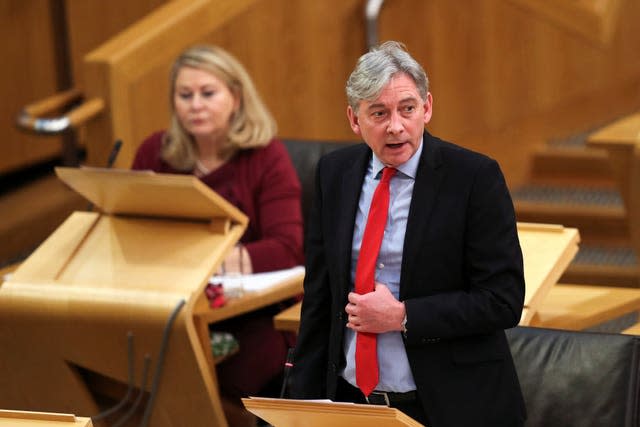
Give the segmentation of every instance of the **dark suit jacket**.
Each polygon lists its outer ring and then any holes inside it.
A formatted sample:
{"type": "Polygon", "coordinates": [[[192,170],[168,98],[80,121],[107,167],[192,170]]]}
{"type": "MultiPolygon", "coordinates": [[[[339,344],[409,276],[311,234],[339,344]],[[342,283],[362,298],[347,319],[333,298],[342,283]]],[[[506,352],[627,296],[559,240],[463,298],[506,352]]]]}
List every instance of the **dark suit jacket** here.
{"type": "MultiPolygon", "coordinates": [[[[490,158],[436,138],[425,132],[423,142],[424,146],[416,177],[407,225],[400,282],[400,300],[405,302],[408,320],[404,343],[420,399],[432,427],[472,427],[520,426],[526,417],[523,399],[504,330],[519,324],[525,293],[522,257],[517,234],[513,204],[498,164],[490,158]]],[[[334,398],[337,376],[344,364],[343,339],[346,317],[347,295],[352,286],[350,275],[351,248],[357,205],[371,150],[363,143],[329,153],[318,162],[314,203],[309,222],[309,232],[306,244],[306,273],[300,330],[291,383],[292,396],[296,398],[334,398]]]]}

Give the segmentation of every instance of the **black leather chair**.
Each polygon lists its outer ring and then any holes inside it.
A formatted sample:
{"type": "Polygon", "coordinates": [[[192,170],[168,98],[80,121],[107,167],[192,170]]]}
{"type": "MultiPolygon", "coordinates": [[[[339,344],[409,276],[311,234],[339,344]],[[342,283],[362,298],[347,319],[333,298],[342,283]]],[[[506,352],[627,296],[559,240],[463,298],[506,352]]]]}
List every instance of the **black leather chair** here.
{"type": "Polygon", "coordinates": [[[518,327],[507,331],[508,338],[525,399],[528,413],[527,427],[638,427],[640,423],[640,337],[628,335],[570,331],[523,327],[518,327]]]}
{"type": "Polygon", "coordinates": [[[305,224],[307,220],[313,198],[315,186],[315,173],[318,160],[325,154],[353,143],[355,142],[331,142],[300,140],[283,140],[302,185],[302,211],[305,224]]]}

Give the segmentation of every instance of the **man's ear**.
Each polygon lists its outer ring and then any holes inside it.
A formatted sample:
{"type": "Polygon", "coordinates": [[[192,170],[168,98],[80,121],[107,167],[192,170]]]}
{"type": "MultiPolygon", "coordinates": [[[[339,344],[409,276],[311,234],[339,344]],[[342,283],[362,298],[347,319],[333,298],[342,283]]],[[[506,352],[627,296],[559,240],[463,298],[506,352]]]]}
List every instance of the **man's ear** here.
{"type": "Polygon", "coordinates": [[[358,119],[357,115],[353,110],[351,106],[347,106],[347,114],[351,128],[356,135],[361,136],[361,133],[358,119]]]}
{"type": "Polygon", "coordinates": [[[427,99],[425,103],[424,104],[424,124],[428,124],[432,117],[433,111],[433,99],[432,95],[429,91],[427,94],[427,99]]]}

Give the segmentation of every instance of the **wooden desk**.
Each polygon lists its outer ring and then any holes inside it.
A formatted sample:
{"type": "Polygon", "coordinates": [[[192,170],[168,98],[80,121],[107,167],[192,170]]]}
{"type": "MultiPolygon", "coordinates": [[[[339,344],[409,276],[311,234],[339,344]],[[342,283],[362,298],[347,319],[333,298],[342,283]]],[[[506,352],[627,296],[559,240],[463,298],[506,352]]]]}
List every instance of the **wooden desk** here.
{"type": "Polygon", "coordinates": [[[534,316],[530,326],[544,327],[571,330],[582,330],[622,316],[640,310],[640,289],[632,288],[621,288],[605,286],[596,286],[559,284],[553,287],[543,302],[539,311],[534,316]]]}
{"type": "MultiPolygon", "coordinates": [[[[606,286],[594,286],[559,284],[551,288],[529,326],[574,330],[582,330],[612,319],[640,310],[640,289],[628,288],[618,288],[606,286]]],[[[301,304],[296,304],[275,316],[274,322],[276,329],[298,332],[301,304]]],[[[640,333],[640,324],[636,333],[640,333]]]]}
{"type": "Polygon", "coordinates": [[[526,286],[523,315],[520,324],[528,325],[550,291],[557,282],[562,274],[566,269],[578,250],[579,234],[577,229],[564,227],[562,225],[526,223],[519,222],[517,226],[524,262],[524,273],[526,286]]]}
{"type": "Polygon", "coordinates": [[[216,309],[212,309],[207,306],[201,306],[194,310],[194,314],[201,320],[208,323],[214,323],[252,311],[296,296],[302,294],[303,290],[304,271],[301,272],[284,281],[265,290],[252,292],[246,292],[240,297],[231,299],[222,307],[216,309]]]}
{"type": "Polygon", "coordinates": [[[300,302],[284,310],[275,316],[274,317],[274,325],[276,329],[283,331],[288,331],[296,333],[298,332],[299,328],[301,312],[301,307],[302,303],[300,302]]]}
{"type": "Polygon", "coordinates": [[[91,418],[77,417],[71,414],[67,414],[43,412],[0,410],[0,427],[87,427],[93,426],[91,418]]]}
{"type": "Polygon", "coordinates": [[[640,323],[636,323],[636,324],[622,331],[623,334],[638,335],[640,335],[640,323]]]}

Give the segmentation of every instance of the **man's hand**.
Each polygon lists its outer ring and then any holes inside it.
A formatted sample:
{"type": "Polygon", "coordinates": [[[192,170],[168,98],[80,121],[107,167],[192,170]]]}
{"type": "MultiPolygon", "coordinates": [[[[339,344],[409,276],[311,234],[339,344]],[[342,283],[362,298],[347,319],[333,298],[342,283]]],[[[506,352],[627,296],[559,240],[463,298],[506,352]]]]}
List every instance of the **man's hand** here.
{"type": "Polygon", "coordinates": [[[392,331],[398,331],[402,330],[402,321],[405,315],[405,309],[404,304],[395,298],[386,285],[376,282],[375,287],[375,291],[362,295],[350,291],[348,297],[349,304],[344,309],[348,315],[348,322],[346,326],[358,332],[381,333],[392,331]]]}

